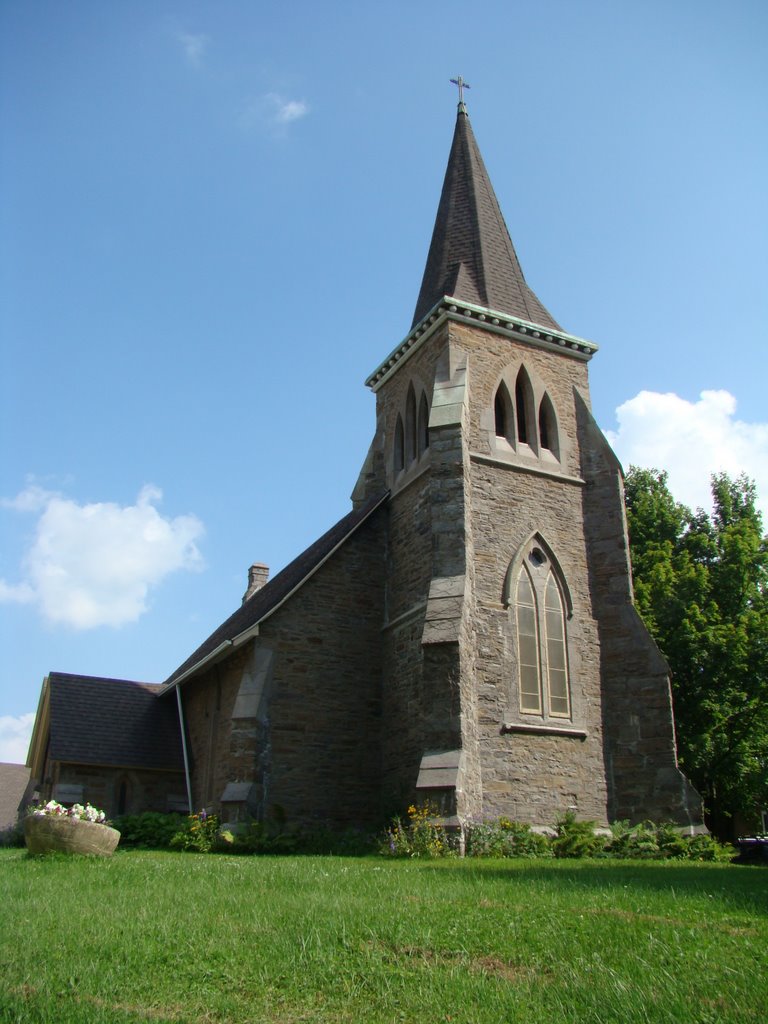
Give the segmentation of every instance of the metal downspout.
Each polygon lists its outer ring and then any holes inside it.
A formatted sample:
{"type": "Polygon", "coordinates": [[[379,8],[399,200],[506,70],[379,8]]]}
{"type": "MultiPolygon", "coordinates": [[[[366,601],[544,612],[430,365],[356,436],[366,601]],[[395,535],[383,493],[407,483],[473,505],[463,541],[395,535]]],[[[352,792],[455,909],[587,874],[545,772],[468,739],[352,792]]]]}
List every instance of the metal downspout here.
{"type": "Polygon", "coordinates": [[[186,737],[185,725],[181,697],[180,688],[177,684],[176,690],[180,729],[181,734],[183,757],[186,783],[189,815],[193,813],[192,793],[186,737]]]}

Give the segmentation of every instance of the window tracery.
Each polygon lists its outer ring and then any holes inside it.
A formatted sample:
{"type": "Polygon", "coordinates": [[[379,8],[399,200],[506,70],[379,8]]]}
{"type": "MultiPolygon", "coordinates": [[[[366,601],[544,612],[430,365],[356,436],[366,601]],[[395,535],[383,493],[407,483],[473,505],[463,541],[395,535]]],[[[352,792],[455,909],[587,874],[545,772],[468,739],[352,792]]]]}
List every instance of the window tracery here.
{"type": "Polygon", "coordinates": [[[510,601],[516,621],[517,671],[518,704],[521,715],[536,715],[543,719],[567,719],[571,717],[571,702],[566,630],[569,606],[559,572],[551,555],[544,551],[539,539],[535,538],[527,545],[523,557],[513,564],[514,598],[510,601]]]}

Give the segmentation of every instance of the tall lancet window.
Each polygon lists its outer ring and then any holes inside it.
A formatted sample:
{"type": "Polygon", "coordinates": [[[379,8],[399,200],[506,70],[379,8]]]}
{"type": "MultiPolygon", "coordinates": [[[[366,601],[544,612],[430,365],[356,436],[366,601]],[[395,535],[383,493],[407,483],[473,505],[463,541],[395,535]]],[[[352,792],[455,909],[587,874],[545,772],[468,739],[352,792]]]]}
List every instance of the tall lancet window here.
{"type": "Polygon", "coordinates": [[[569,718],[571,714],[570,686],[566,637],[566,603],[560,582],[550,559],[534,540],[528,549],[517,574],[514,603],[517,626],[519,702],[521,714],[540,716],[544,718],[569,718]]]}
{"type": "Polygon", "coordinates": [[[562,598],[554,575],[550,570],[545,589],[545,623],[549,714],[555,717],[568,717],[570,713],[570,704],[565,637],[565,617],[562,598]]]}
{"type": "Polygon", "coordinates": [[[533,584],[528,570],[523,565],[518,579],[516,599],[519,664],[520,702],[521,712],[541,714],[541,693],[539,659],[539,645],[538,614],[533,584]]]}

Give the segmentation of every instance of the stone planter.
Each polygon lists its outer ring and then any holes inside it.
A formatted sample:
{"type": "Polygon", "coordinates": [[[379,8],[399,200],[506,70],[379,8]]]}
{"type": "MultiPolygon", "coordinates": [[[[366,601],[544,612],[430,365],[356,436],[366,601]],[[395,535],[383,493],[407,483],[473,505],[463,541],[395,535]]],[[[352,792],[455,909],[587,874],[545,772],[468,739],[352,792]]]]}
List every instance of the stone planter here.
{"type": "Polygon", "coordinates": [[[60,817],[49,815],[28,815],[24,820],[24,832],[27,849],[30,854],[41,854],[51,852],[64,852],[103,856],[110,856],[116,848],[120,838],[120,832],[106,825],[68,817],[60,817]]]}

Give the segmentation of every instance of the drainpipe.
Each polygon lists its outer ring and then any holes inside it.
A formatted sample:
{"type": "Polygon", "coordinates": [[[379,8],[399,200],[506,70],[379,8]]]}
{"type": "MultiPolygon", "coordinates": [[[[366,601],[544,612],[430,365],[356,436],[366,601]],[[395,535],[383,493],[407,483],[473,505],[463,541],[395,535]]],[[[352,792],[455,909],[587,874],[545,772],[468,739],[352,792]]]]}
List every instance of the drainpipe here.
{"type": "Polygon", "coordinates": [[[193,812],[192,793],[188,754],[184,718],[180,691],[180,687],[177,685],[176,690],[180,729],[181,735],[183,756],[186,784],[188,804],[188,811],[191,816],[193,812]]]}

